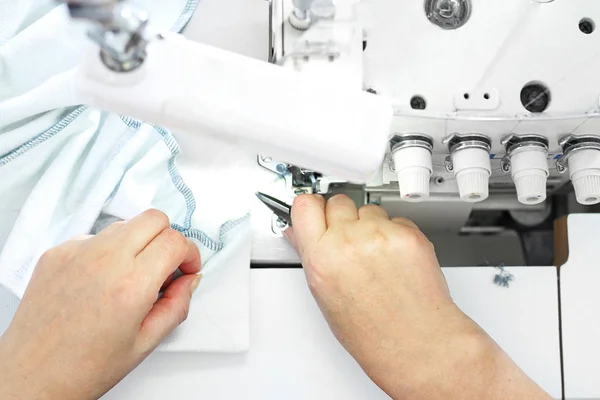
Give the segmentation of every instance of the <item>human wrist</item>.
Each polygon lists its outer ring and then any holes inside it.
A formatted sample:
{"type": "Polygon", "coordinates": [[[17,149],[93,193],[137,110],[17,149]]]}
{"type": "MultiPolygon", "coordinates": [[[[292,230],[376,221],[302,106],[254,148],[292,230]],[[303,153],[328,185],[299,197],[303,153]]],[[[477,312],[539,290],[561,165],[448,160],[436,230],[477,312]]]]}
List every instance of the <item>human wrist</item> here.
{"type": "Polygon", "coordinates": [[[19,379],[18,363],[15,359],[14,354],[10,351],[11,349],[5,334],[4,336],[0,337],[0,399],[21,399],[30,395],[30,388],[26,387],[22,387],[21,379],[19,379]],[[27,390],[27,394],[23,392],[27,390]]]}
{"type": "Polygon", "coordinates": [[[454,398],[458,388],[468,385],[474,380],[492,379],[497,368],[496,363],[497,353],[502,352],[487,334],[452,304],[433,321],[423,323],[426,327],[413,333],[412,336],[399,334],[384,347],[384,351],[373,351],[377,355],[360,364],[374,382],[393,398],[429,399],[436,398],[454,398]]]}
{"type": "Polygon", "coordinates": [[[15,400],[27,400],[31,399],[42,400],[48,400],[69,399],[69,396],[64,396],[56,381],[47,373],[52,372],[46,367],[41,362],[31,355],[36,353],[34,349],[30,349],[26,346],[22,346],[11,342],[8,332],[2,337],[0,337],[0,400],[8,399],[15,400]]]}

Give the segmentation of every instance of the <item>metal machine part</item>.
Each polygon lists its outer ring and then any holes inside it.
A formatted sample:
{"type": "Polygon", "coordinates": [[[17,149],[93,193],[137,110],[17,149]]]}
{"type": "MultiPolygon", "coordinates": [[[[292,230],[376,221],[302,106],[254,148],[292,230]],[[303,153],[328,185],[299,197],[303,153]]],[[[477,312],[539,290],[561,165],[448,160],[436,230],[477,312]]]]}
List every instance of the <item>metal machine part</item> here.
{"type": "Polygon", "coordinates": [[[425,13],[428,19],[434,24],[445,30],[451,30],[459,28],[466,24],[471,15],[472,5],[471,0],[425,0],[425,13]]]}
{"type": "Polygon", "coordinates": [[[92,20],[106,24],[110,23],[113,18],[113,11],[116,6],[124,0],[66,0],[69,12],[71,17],[77,19],[83,19],[92,20]]]}
{"type": "Polygon", "coordinates": [[[148,15],[143,11],[135,9],[119,0],[68,0],[67,5],[72,18],[89,21],[93,24],[88,34],[101,48],[101,59],[108,68],[117,72],[130,72],[140,67],[146,58],[146,48],[150,39],[146,31],[148,23],[148,15]]]}
{"type": "Polygon", "coordinates": [[[269,208],[274,214],[277,218],[278,228],[283,229],[292,226],[291,214],[291,210],[292,206],[272,196],[263,193],[257,192],[256,194],[257,198],[269,208]]]}

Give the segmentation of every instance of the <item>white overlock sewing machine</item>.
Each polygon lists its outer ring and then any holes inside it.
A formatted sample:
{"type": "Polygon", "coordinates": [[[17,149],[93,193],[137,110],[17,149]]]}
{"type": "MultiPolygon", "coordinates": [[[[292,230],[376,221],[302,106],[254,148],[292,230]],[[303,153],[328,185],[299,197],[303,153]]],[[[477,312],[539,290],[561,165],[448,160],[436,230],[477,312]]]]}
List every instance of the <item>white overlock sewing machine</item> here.
{"type": "MultiPolygon", "coordinates": [[[[71,16],[93,22],[90,34],[96,44],[80,73],[78,86],[96,106],[180,130],[205,132],[244,144],[258,154],[255,173],[263,178],[260,189],[289,202],[297,193],[347,193],[359,204],[380,204],[392,215],[412,218],[434,242],[456,303],[490,333],[530,376],[555,398],[600,399],[597,364],[600,359],[600,293],[597,289],[600,267],[595,249],[600,243],[600,219],[593,205],[600,203],[600,33],[600,4],[595,0],[203,0],[186,37],[153,32],[145,15],[116,0],[70,1],[71,16]],[[239,21],[239,27],[226,34],[217,28],[222,20],[239,21]]],[[[197,379],[199,396],[214,398],[384,398],[329,335],[303,284],[302,271],[292,268],[299,260],[280,235],[286,225],[257,201],[253,208],[252,339],[249,357],[232,359],[215,355],[205,358],[178,379],[197,379]],[[249,383],[245,379],[258,374],[271,377],[249,383]]],[[[138,389],[143,393],[159,393],[162,386],[148,382],[138,389]]]]}

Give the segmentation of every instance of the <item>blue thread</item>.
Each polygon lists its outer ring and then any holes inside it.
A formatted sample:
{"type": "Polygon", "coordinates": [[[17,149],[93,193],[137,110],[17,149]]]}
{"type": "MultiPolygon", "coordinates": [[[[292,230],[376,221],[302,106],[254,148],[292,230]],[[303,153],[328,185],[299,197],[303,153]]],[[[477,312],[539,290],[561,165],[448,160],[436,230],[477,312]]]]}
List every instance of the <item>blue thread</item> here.
{"type": "Polygon", "coordinates": [[[196,10],[200,0],[188,0],[188,1],[182,13],[177,21],[176,21],[171,30],[176,32],[180,32],[186,27],[190,20],[196,10]]]}
{"type": "Polygon", "coordinates": [[[180,147],[170,131],[162,127],[153,125],[153,127],[162,137],[165,144],[171,152],[172,156],[169,160],[168,170],[174,185],[184,198],[187,210],[183,225],[173,223],[172,228],[180,232],[185,236],[189,238],[194,239],[210,250],[217,252],[221,251],[225,244],[225,237],[227,233],[247,219],[249,218],[249,214],[239,219],[228,221],[221,225],[218,240],[216,241],[208,236],[206,233],[200,230],[191,228],[191,220],[193,215],[196,210],[196,202],[192,192],[184,181],[178,170],[175,162],[181,151],[180,147]]]}
{"type": "Polygon", "coordinates": [[[47,130],[39,134],[15,149],[4,155],[0,156],[0,167],[4,166],[18,158],[30,150],[36,147],[65,129],[76,119],[89,108],[86,106],[79,106],[60,121],[47,130]]]}
{"type": "Polygon", "coordinates": [[[203,232],[196,229],[182,230],[180,226],[172,223],[172,228],[182,233],[185,237],[197,240],[204,246],[213,251],[218,252],[224,248],[225,244],[225,236],[232,230],[250,218],[250,214],[246,214],[245,216],[235,220],[230,220],[221,225],[219,235],[218,241],[215,241],[203,232]]]}
{"type": "MultiPolygon", "coordinates": [[[[196,210],[196,202],[192,192],[184,181],[176,166],[176,159],[181,153],[181,149],[170,130],[156,125],[151,125],[158,134],[162,137],[163,141],[172,155],[168,163],[168,170],[173,184],[184,198],[186,205],[186,215],[182,224],[172,223],[171,227],[180,232],[186,237],[197,240],[203,246],[212,251],[219,252],[225,247],[225,236],[233,229],[248,219],[250,215],[248,214],[236,220],[230,220],[223,223],[219,229],[219,238],[215,240],[201,230],[191,228],[191,220],[193,215],[196,210]]],[[[130,117],[121,116],[121,120],[130,128],[139,129],[143,123],[130,117]]]]}
{"type": "Polygon", "coordinates": [[[141,127],[141,121],[134,119],[130,117],[124,116],[120,116],[120,118],[125,125],[126,125],[130,128],[137,130],[141,127]]]}
{"type": "Polygon", "coordinates": [[[156,131],[162,136],[165,144],[173,154],[169,161],[168,170],[174,185],[183,196],[185,200],[187,209],[186,215],[184,222],[183,229],[187,230],[191,229],[191,218],[196,209],[196,204],[194,196],[192,192],[182,178],[175,164],[175,160],[181,153],[180,147],[170,131],[164,128],[156,126],[153,126],[156,131]]]}
{"type": "MultiPolygon", "coordinates": [[[[162,137],[163,141],[173,156],[169,160],[168,170],[175,188],[183,195],[187,207],[186,216],[183,222],[184,226],[176,225],[181,228],[176,230],[187,230],[191,228],[191,218],[196,209],[196,203],[193,194],[181,176],[175,164],[175,160],[181,153],[180,147],[172,134],[169,130],[159,126],[151,125],[156,132],[162,137]]],[[[121,116],[121,120],[130,128],[139,129],[143,125],[141,121],[128,117],[121,116]]]]}

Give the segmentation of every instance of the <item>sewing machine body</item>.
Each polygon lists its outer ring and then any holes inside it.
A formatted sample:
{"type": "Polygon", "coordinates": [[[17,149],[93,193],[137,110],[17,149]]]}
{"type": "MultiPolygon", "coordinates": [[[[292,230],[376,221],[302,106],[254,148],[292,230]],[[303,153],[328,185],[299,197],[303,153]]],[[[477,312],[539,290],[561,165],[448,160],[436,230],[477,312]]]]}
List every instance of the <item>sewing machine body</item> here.
{"type": "MultiPolygon", "coordinates": [[[[595,48],[598,43],[594,20],[600,9],[594,3],[584,0],[568,3],[513,0],[495,4],[466,1],[451,1],[446,4],[469,5],[470,14],[457,29],[443,29],[428,18],[426,6],[445,2],[337,2],[333,19],[313,18],[305,31],[292,25],[298,2],[279,0],[270,3],[269,60],[308,76],[326,76],[354,86],[359,80],[364,90],[392,102],[394,113],[388,148],[381,166],[364,186],[352,185],[342,178],[295,166],[263,152],[257,162],[272,174],[275,182],[260,188],[291,202],[296,194],[309,192],[350,194],[358,204],[380,204],[393,216],[403,216],[412,219],[442,247],[451,236],[459,247],[473,248],[474,244],[458,234],[497,234],[496,239],[514,234],[511,250],[498,253],[492,241],[484,246],[489,255],[457,260],[450,256],[447,265],[513,264],[552,265],[552,218],[574,212],[589,212],[594,209],[577,204],[591,205],[600,199],[594,192],[575,183],[575,194],[570,178],[600,172],[600,152],[594,149],[600,122],[598,115],[598,78],[594,72],[600,64],[595,48]],[[431,171],[426,195],[406,196],[395,164],[394,139],[409,134],[431,139],[430,165],[416,163],[408,166],[427,166],[431,171]],[[461,193],[451,139],[474,134],[489,140],[483,159],[471,158],[463,167],[487,168],[490,175],[480,193],[461,193]],[[515,184],[517,178],[532,172],[544,174],[541,189],[519,192],[515,184]],[[542,153],[528,152],[528,144],[510,142],[515,138],[531,138],[545,141],[542,153]],[[520,156],[532,161],[528,169],[512,161],[515,153],[525,150],[520,156]],[[569,144],[573,138],[582,142],[590,141],[578,156],[569,144]],[[535,84],[545,89],[538,92],[533,103],[527,101],[527,91],[535,90],[535,84]],[[363,43],[362,58],[352,52],[358,41],[363,43]],[[543,243],[532,250],[528,242],[543,243]],[[509,256],[522,253],[521,246],[527,250],[524,256],[509,256]]],[[[297,262],[296,255],[274,237],[282,228],[276,218],[271,218],[271,227],[257,226],[255,260],[266,263],[297,262]]],[[[255,210],[266,221],[270,216],[263,210],[255,210]]]]}
{"type": "MultiPolygon", "coordinates": [[[[336,28],[329,28],[334,22],[315,19],[307,31],[296,29],[287,21],[297,10],[293,1],[273,1],[271,28],[271,61],[315,75],[329,74],[349,81],[348,76],[359,74],[364,89],[392,101],[395,115],[391,130],[392,135],[424,135],[432,140],[431,178],[429,190],[432,200],[442,199],[447,202],[456,200],[458,171],[452,169],[453,153],[449,139],[476,134],[489,138],[489,184],[489,192],[515,193],[515,187],[510,169],[509,143],[504,142],[512,135],[522,137],[534,134],[548,141],[545,152],[546,164],[534,168],[546,168],[546,191],[518,199],[526,205],[538,204],[569,182],[569,177],[578,171],[565,171],[570,165],[563,156],[564,139],[572,135],[592,135],[594,143],[600,123],[598,116],[597,68],[600,63],[596,50],[598,43],[593,16],[599,7],[589,0],[566,3],[513,0],[491,4],[474,1],[422,2],[337,2],[336,28]],[[469,14],[457,29],[444,29],[433,23],[426,13],[427,4],[469,6],[469,14]],[[363,29],[364,50],[362,60],[343,56],[349,40],[339,33],[352,29],[363,29]],[[334,48],[342,55],[328,59],[335,52],[334,48]],[[526,100],[534,93],[534,102],[526,100]]],[[[392,141],[381,168],[367,184],[366,202],[379,202],[378,197],[399,186],[394,166],[392,141]]],[[[328,192],[330,183],[341,183],[342,179],[327,176],[318,178],[317,191],[328,192]]],[[[600,202],[600,195],[577,196],[584,205],[600,202]]],[[[594,153],[583,169],[595,169],[599,153],[594,153]]],[[[467,201],[485,201],[486,194],[467,201]]],[[[473,158],[471,167],[483,167],[473,158]]],[[[424,196],[409,201],[427,201],[424,196]]]]}
{"type": "MultiPolygon", "coordinates": [[[[552,196],[572,180],[576,199],[582,205],[600,204],[600,135],[600,106],[597,87],[596,27],[592,13],[599,8],[588,0],[579,0],[575,3],[512,0],[488,6],[472,0],[426,0],[424,4],[383,1],[279,0],[269,1],[268,61],[277,67],[213,47],[196,44],[180,36],[159,34],[148,28],[148,16],[109,0],[100,3],[68,2],[73,17],[94,21],[90,35],[99,45],[102,53],[93,50],[79,70],[76,88],[87,103],[183,131],[202,131],[262,152],[258,163],[285,179],[284,201],[306,191],[326,194],[349,184],[365,184],[359,204],[378,203],[396,215],[412,216],[414,212],[401,202],[425,204],[420,209],[438,210],[438,203],[480,203],[497,193],[515,193],[519,203],[529,207],[550,204],[552,196]],[[401,196],[390,195],[398,188],[401,196]]],[[[438,226],[443,230],[456,230],[461,227],[438,226]]],[[[544,209],[523,207],[534,212],[544,209]]]]}

